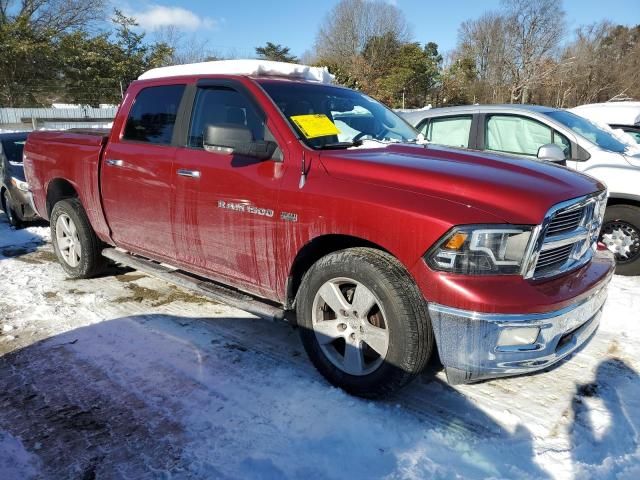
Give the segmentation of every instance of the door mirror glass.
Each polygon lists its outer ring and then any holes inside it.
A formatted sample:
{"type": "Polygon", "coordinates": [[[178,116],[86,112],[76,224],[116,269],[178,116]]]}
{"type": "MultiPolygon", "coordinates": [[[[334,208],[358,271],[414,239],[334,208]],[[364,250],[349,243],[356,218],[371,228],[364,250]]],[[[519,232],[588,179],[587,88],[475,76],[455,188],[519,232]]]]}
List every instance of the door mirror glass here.
{"type": "Polygon", "coordinates": [[[565,153],[561,147],[556,144],[550,144],[552,143],[543,145],[538,149],[537,158],[541,160],[557,163],[565,164],[565,153]]]}
{"type": "Polygon", "coordinates": [[[245,126],[234,124],[219,124],[217,125],[207,125],[205,132],[203,134],[204,139],[203,142],[205,150],[213,152],[233,154],[248,156],[263,160],[272,157],[277,147],[276,142],[265,140],[254,141],[251,130],[245,126]]]}

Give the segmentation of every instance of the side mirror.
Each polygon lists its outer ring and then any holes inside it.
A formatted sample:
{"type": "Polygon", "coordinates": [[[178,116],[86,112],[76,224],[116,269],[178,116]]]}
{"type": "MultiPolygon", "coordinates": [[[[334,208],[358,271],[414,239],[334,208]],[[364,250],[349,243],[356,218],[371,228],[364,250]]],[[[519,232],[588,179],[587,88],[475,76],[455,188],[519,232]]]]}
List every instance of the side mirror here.
{"type": "Polygon", "coordinates": [[[558,145],[554,144],[546,144],[541,146],[538,150],[537,157],[538,159],[555,163],[566,165],[566,159],[564,151],[558,145]]]}
{"type": "Polygon", "coordinates": [[[245,126],[234,124],[218,124],[207,126],[203,136],[203,145],[206,151],[240,155],[252,157],[261,160],[265,160],[271,158],[277,149],[277,143],[270,141],[254,141],[251,130],[245,126]]]}

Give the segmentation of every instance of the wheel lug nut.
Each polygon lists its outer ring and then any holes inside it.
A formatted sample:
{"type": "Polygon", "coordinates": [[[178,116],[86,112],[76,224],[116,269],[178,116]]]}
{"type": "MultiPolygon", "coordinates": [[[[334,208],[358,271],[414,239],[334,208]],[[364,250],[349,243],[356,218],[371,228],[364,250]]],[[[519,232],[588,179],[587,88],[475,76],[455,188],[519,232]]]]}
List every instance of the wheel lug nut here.
{"type": "Polygon", "coordinates": [[[342,331],[346,330],[347,326],[345,323],[342,323],[338,324],[338,328],[341,332],[342,331]]]}
{"type": "Polygon", "coordinates": [[[358,312],[354,310],[353,312],[353,316],[357,317],[358,316],[358,312]]]}
{"type": "Polygon", "coordinates": [[[350,339],[353,341],[355,341],[356,336],[355,333],[351,333],[350,335],[350,339]]]}

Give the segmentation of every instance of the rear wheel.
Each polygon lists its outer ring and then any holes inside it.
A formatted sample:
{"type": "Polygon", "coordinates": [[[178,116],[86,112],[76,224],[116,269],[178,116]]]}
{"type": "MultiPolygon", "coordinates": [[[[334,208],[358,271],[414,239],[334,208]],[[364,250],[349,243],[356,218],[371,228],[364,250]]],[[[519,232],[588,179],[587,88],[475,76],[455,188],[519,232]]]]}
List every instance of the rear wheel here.
{"type": "Polygon", "coordinates": [[[623,275],[640,275],[640,208],[630,205],[614,205],[607,208],[605,215],[600,239],[615,256],[617,265],[615,273],[623,275]]]}
{"type": "Polygon", "coordinates": [[[305,349],[313,363],[329,382],[355,395],[372,398],[387,394],[402,387],[422,371],[430,356],[434,341],[425,303],[417,287],[403,267],[389,254],[369,248],[352,248],[327,255],[314,264],[304,277],[297,299],[297,320],[305,349]]]}
{"type": "Polygon", "coordinates": [[[50,222],[53,246],[59,262],[67,274],[73,278],[89,278],[100,272],[106,263],[100,252],[100,242],[92,228],[85,212],[78,199],[70,198],[57,202],[52,210],[50,222]]]}
{"type": "Polygon", "coordinates": [[[3,201],[2,203],[4,211],[10,224],[16,228],[22,227],[22,223],[15,211],[15,208],[8,190],[4,190],[3,195],[3,201]]]}

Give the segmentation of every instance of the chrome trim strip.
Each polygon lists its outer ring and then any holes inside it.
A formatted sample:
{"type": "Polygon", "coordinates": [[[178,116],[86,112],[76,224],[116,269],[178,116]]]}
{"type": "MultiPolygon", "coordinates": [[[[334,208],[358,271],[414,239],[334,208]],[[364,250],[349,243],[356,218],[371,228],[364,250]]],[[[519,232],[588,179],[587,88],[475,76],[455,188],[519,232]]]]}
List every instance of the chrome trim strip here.
{"type": "Polygon", "coordinates": [[[606,299],[607,288],[608,282],[591,295],[579,302],[570,305],[561,309],[543,313],[517,314],[485,313],[451,307],[435,303],[429,303],[428,308],[430,313],[437,313],[450,315],[475,321],[488,322],[496,324],[500,326],[522,326],[523,321],[531,326],[535,326],[550,319],[565,315],[577,309],[582,307],[589,302],[594,302],[598,304],[598,308],[603,304],[606,299]]]}

